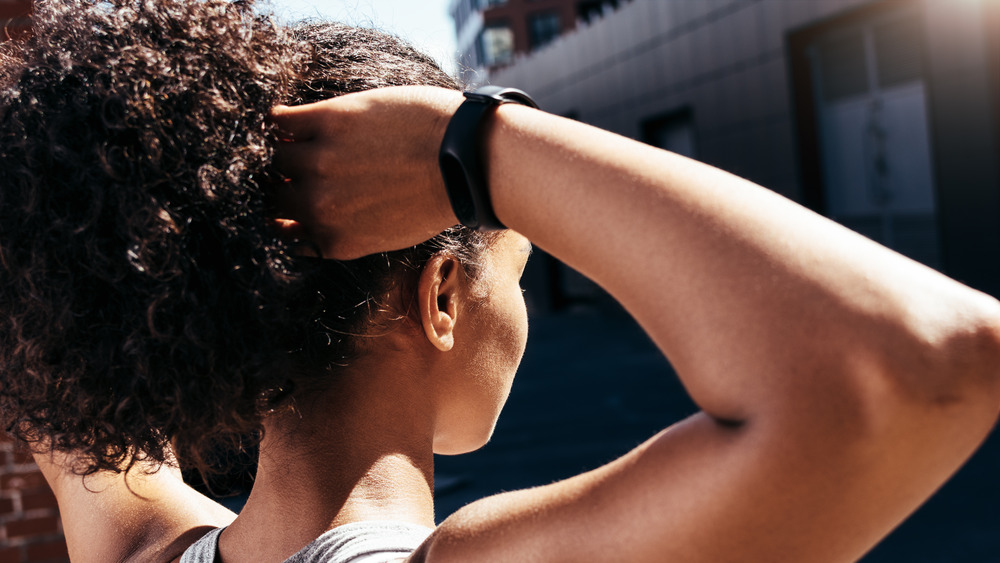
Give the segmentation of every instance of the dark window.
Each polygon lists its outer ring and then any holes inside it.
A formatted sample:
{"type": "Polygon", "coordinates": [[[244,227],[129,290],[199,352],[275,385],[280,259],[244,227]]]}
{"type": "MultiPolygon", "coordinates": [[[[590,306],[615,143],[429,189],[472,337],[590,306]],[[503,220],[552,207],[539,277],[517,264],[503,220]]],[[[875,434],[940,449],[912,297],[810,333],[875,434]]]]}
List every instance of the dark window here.
{"type": "Polygon", "coordinates": [[[922,77],[923,19],[918,9],[895,9],[890,1],[881,12],[860,11],[836,21],[797,32],[791,39],[794,80],[799,99],[800,139],[807,194],[811,204],[836,221],[903,254],[936,268],[942,264],[937,208],[938,189],[933,164],[933,134],[930,128],[928,90],[922,77]]]}
{"type": "Polygon", "coordinates": [[[492,24],[481,31],[479,45],[481,55],[479,59],[486,66],[492,66],[509,63],[513,59],[514,41],[514,37],[510,27],[505,24],[492,24]]]}
{"type": "Polygon", "coordinates": [[[920,18],[916,15],[908,15],[836,35],[820,42],[814,56],[819,56],[813,62],[819,69],[820,88],[825,101],[832,102],[867,94],[875,88],[884,89],[920,81],[923,75],[922,63],[923,43],[920,18]]]}
{"type": "Polygon", "coordinates": [[[826,40],[821,43],[818,50],[821,87],[826,101],[834,101],[852,97],[867,93],[870,87],[867,63],[867,54],[864,34],[858,29],[826,40]]]}
{"type": "Polygon", "coordinates": [[[696,148],[693,118],[690,109],[686,109],[670,113],[666,115],[646,120],[643,124],[644,141],[648,144],[691,158],[696,158],[696,148]]]}
{"type": "Polygon", "coordinates": [[[577,13],[578,19],[588,23],[603,16],[606,10],[616,9],[619,4],[619,0],[581,0],[577,5],[577,13]]]}
{"type": "Polygon", "coordinates": [[[921,20],[915,14],[876,26],[873,34],[880,87],[885,88],[921,80],[923,75],[922,64],[923,38],[920,26],[921,20]]]}
{"type": "Polygon", "coordinates": [[[529,31],[531,48],[536,49],[550,42],[560,35],[561,29],[559,14],[555,12],[546,12],[534,14],[529,17],[529,31]]]}

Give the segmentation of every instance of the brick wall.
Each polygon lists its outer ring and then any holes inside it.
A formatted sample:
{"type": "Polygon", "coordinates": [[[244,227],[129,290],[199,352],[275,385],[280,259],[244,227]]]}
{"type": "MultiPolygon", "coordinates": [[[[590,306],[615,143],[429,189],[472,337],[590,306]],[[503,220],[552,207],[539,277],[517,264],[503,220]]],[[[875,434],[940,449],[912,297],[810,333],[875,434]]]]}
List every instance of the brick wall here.
{"type": "Polygon", "coordinates": [[[21,448],[16,448],[9,438],[0,433],[0,563],[65,563],[69,561],[55,498],[37,467],[32,461],[30,455],[21,448]]]}

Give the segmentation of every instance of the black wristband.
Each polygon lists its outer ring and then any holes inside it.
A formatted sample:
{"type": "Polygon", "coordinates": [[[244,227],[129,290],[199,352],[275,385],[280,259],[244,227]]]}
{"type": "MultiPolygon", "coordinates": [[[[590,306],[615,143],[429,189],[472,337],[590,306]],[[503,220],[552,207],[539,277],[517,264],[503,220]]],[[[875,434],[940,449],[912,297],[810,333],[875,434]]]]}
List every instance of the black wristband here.
{"type": "Polygon", "coordinates": [[[496,216],[489,195],[489,191],[480,156],[480,144],[482,125],[485,119],[499,105],[505,103],[518,103],[535,108],[539,107],[532,98],[520,90],[495,86],[484,86],[472,92],[465,92],[466,99],[451,119],[446,130],[439,153],[439,163],[446,188],[453,211],[461,224],[480,231],[506,229],[496,216]]]}

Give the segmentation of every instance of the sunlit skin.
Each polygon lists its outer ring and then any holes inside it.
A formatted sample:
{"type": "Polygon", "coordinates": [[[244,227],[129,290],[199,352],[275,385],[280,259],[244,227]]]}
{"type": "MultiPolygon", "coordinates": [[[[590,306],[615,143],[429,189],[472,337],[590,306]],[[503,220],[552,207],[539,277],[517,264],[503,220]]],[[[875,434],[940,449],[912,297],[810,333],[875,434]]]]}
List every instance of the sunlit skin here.
{"type": "Polygon", "coordinates": [[[450,369],[442,369],[433,376],[442,392],[438,400],[439,423],[435,434],[434,451],[440,454],[459,454],[479,448],[489,439],[512,384],[515,372],[523,354],[527,338],[528,324],[523,294],[518,283],[532,247],[525,237],[513,232],[507,232],[487,255],[487,266],[482,279],[474,283],[471,295],[482,300],[469,302],[470,315],[467,323],[456,324],[454,346],[451,350],[458,365],[450,369]]]}
{"type": "MultiPolygon", "coordinates": [[[[478,448],[489,438],[525,344],[524,306],[516,283],[531,241],[599,283],[631,313],[670,361],[700,412],[660,433],[618,460],[568,480],[478,500],[447,518],[412,556],[410,562],[628,561],[632,563],[748,561],[844,562],[856,560],[908,516],[960,467],[992,429],[1000,404],[1000,303],[869,241],[771,192],[721,170],[572,121],[519,106],[503,105],[489,120],[480,143],[492,201],[499,219],[513,230],[490,251],[486,276],[474,284],[448,256],[435,258],[421,271],[412,319],[367,343],[365,354],[322,392],[296,398],[294,409],[267,419],[257,482],[240,517],[220,513],[166,472],[131,478],[151,500],[136,500],[117,477],[106,477],[105,496],[83,494],[78,479],[60,472],[59,461],[40,460],[59,498],[71,551],[82,561],[171,561],[204,527],[231,524],[219,541],[224,562],[279,562],[327,530],[350,521],[392,519],[433,526],[433,451],[454,453],[478,448]],[[101,502],[116,508],[112,516],[92,517],[101,502]]],[[[346,259],[418,243],[455,223],[435,157],[449,119],[463,100],[459,92],[425,87],[400,87],[351,94],[316,104],[274,110],[274,120],[295,140],[279,147],[278,165],[296,171],[294,185],[280,195],[323,256],[346,259]]]]}
{"type": "MultiPolygon", "coordinates": [[[[239,518],[209,500],[189,502],[202,497],[180,482],[178,473],[166,470],[152,475],[130,474],[127,485],[141,496],[132,497],[119,477],[101,474],[87,479],[88,487],[102,492],[103,500],[130,499],[120,505],[175,511],[179,518],[230,526],[219,545],[224,561],[282,561],[312,538],[331,527],[355,521],[395,519],[433,527],[433,454],[459,454],[480,448],[489,440],[511,387],[527,338],[527,313],[519,282],[532,248],[526,238],[510,230],[487,249],[480,275],[472,279],[454,257],[439,254],[421,272],[415,296],[393,295],[395,307],[384,315],[394,319],[387,328],[365,338],[364,353],[319,393],[308,392],[295,397],[293,410],[276,414],[265,421],[265,435],[253,491],[239,518]],[[290,541],[259,543],[259,529],[264,528],[290,541]]],[[[116,548],[114,543],[95,548],[101,541],[89,524],[82,526],[86,536],[70,543],[74,561],[101,561],[116,548]]],[[[89,493],[72,486],[59,498],[75,500],[83,508],[89,493]]],[[[43,457],[39,462],[51,477],[58,465],[43,457]]],[[[194,540],[207,530],[197,526],[180,540],[194,540]]],[[[177,543],[159,543],[146,546],[157,553],[177,543]]],[[[67,532],[71,540],[78,539],[72,528],[67,532]]],[[[74,481],[53,477],[54,483],[74,481]]]]}
{"type": "MultiPolygon", "coordinates": [[[[367,341],[364,354],[320,395],[297,401],[297,411],[269,419],[255,486],[241,516],[224,534],[219,546],[225,560],[243,561],[252,555],[263,556],[259,545],[250,552],[244,546],[253,545],[256,526],[279,526],[281,536],[298,536],[299,546],[333,526],[361,520],[395,519],[433,527],[433,453],[454,454],[476,450],[488,441],[510,389],[527,337],[527,317],[519,280],[532,247],[523,236],[508,231],[487,251],[483,271],[478,279],[470,278],[455,258],[443,254],[431,260],[421,273],[411,314],[367,341]],[[274,518],[275,506],[288,508],[282,518],[274,518]],[[317,452],[314,444],[325,444],[326,452],[317,452]],[[304,479],[289,479],[289,475],[304,475],[304,479]]],[[[276,562],[292,554],[296,549],[273,550],[276,562]]]]}

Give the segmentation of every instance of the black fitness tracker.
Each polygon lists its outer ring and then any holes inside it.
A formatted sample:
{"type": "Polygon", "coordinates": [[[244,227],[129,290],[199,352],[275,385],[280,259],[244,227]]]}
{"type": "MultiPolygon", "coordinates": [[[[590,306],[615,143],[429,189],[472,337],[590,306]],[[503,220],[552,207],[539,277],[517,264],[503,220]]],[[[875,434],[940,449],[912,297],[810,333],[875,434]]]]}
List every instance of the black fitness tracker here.
{"type": "Polygon", "coordinates": [[[445,185],[453,211],[462,225],[480,231],[497,230],[506,228],[496,216],[490,199],[488,187],[480,156],[480,144],[482,125],[485,120],[501,103],[517,103],[535,108],[539,107],[530,96],[521,90],[496,86],[485,86],[464,94],[466,99],[451,118],[444,136],[439,153],[439,163],[445,185]]]}

